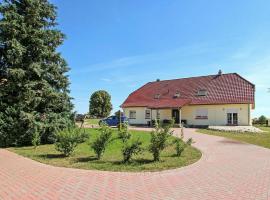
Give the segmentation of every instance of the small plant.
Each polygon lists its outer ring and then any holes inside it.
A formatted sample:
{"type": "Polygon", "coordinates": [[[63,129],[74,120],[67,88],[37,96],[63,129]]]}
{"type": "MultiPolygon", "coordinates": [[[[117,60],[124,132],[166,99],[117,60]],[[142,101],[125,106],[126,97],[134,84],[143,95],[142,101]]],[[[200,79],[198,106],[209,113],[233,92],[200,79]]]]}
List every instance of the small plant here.
{"type": "Polygon", "coordinates": [[[186,144],[184,143],[182,139],[178,138],[176,138],[174,142],[175,144],[176,155],[179,157],[180,157],[182,153],[185,149],[186,148],[186,144]]]}
{"type": "Polygon", "coordinates": [[[38,131],[35,131],[32,138],[32,144],[34,147],[34,149],[38,148],[36,147],[40,145],[40,141],[41,139],[40,135],[38,131]]]}
{"type": "Polygon", "coordinates": [[[193,140],[192,138],[189,138],[186,143],[188,146],[192,146],[190,145],[195,142],[193,140]]]}
{"type": "Polygon", "coordinates": [[[166,147],[166,142],[169,137],[173,133],[170,129],[172,125],[160,126],[159,123],[155,122],[155,130],[151,132],[151,138],[150,143],[149,150],[152,154],[155,162],[160,160],[160,154],[162,150],[166,147]]]}
{"type": "Polygon", "coordinates": [[[129,162],[133,155],[135,155],[139,154],[142,150],[141,146],[142,144],[142,142],[138,139],[135,141],[133,141],[129,144],[126,143],[122,150],[123,160],[124,164],[125,163],[129,162]]]}
{"type": "Polygon", "coordinates": [[[82,133],[81,129],[77,129],[78,133],[78,138],[77,142],[80,143],[86,142],[89,138],[89,135],[86,131],[85,133],[85,128],[83,132],[82,133]]]}
{"type": "Polygon", "coordinates": [[[98,160],[100,159],[105,150],[107,146],[110,141],[110,139],[112,135],[112,129],[108,126],[107,125],[102,123],[101,126],[100,130],[101,134],[99,136],[91,145],[96,155],[98,160]]]}
{"type": "Polygon", "coordinates": [[[191,144],[195,142],[192,140],[194,139],[190,138],[186,141],[188,142],[184,142],[182,136],[181,138],[177,138],[174,140],[176,153],[177,156],[180,157],[183,151],[184,151],[187,146],[191,146],[191,144]]]}
{"type": "Polygon", "coordinates": [[[66,129],[57,133],[56,136],[56,142],[55,144],[56,150],[62,153],[66,156],[70,156],[74,151],[78,144],[82,139],[81,140],[81,135],[79,130],[74,128],[69,128],[67,129],[66,129]]]}
{"type": "Polygon", "coordinates": [[[130,139],[131,135],[128,130],[128,127],[126,123],[123,123],[121,128],[118,132],[118,138],[122,140],[123,144],[124,143],[126,142],[130,139]]]}

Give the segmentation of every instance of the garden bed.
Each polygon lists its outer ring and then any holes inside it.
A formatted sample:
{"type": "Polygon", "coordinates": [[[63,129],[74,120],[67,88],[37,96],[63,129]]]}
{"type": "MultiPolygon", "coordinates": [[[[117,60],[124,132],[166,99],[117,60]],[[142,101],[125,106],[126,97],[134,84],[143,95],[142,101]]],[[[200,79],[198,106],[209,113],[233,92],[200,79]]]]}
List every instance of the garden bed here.
{"type": "MultiPolygon", "coordinates": [[[[189,165],[199,160],[201,156],[201,152],[192,146],[188,146],[184,151],[180,157],[176,156],[174,145],[168,145],[161,154],[161,160],[158,162],[153,162],[152,154],[148,150],[151,136],[149,132],[132,130],[130,131],[134,139],[139,138],[142,142],[143,152],[135,156],[130,163],[123,163],[121,151],[123,144],[120,139],[115,139],[110,143],[101,160],[97,160],[93,150],[90,148],[90,144],[99,134],[98,129],[84,129],[90,136],[89,141],[79,144],[74,153],[69,157],[64,157],[62,154],[55,150],[55,144],[37,146],[37,150],[32,147],[9,148],[9,150],[21,155],[43,163],[55,166],[84,169],[89,169],[109,171],[130,171],[134,172],[145,171],[157,171],[177,168],[189,165]]],[[[117,138],[117,131],[114,129],[112,138],[117,138]]],[[[169,143],[175,139],[171,135],[167,142],[169,143]]]]}

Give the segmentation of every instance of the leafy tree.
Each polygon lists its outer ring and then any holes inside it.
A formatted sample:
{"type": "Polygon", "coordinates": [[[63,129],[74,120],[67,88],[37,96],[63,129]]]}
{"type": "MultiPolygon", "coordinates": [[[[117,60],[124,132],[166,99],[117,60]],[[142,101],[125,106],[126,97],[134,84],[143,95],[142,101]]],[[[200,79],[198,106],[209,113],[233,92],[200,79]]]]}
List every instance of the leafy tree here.
{"type": "Polygon", "coordinates": [[[259,117],[258,122],[260,124],[266,124],[267,118],[263,115],[259,117]]]}
{"type": "Polygon", "coordinates": [[[21,145],[26,145],[31,144],[34,134],[39,133],[41,138],[41,142],[46,143],[55,141],[55,133],[67,127],[73,123],[72,105],[68,87],[69,81],[66,73],[69,70],[65,61],[57,51],[57,49],[63,42],[64,36],[56,27],[56,7],[46,0],[3,0],[0,4],[0,146],[21,145]]]}
{"type": "Polygon", "coordinates": [[[112,109],[111,98],[110,94],[106,91],[102,90],[100,90],[93,93],[90,98],[89,105],[89,113],[90,115],[95,117],[102,118],[109,116],[110,113],[112,109]]]}

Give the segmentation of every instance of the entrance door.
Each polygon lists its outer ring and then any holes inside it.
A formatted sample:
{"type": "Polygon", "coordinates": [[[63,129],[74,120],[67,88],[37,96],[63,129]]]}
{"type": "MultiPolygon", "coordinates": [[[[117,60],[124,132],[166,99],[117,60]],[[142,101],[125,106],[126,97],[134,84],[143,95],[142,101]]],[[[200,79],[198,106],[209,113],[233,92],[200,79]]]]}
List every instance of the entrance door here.
{"type": "Polygon", "coordinates": [[[238,125],[238,113],[227,113],[227,124],[230,125],[238,125]]]}
{"type": "Polygon", "coordinates": [[[172,112],[172,117],[175,121],[176,124],[179,124],[180,123],[179,114],[179,110],[177,109],[173,109],[172,112]]]}

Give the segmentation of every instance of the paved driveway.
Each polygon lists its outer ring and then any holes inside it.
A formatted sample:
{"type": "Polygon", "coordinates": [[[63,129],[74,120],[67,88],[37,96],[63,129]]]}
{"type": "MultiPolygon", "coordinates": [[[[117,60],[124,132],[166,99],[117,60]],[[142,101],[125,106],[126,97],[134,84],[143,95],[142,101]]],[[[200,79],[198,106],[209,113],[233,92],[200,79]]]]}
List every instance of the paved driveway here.
{"type": "MultiPolygon", "coordinates": [[[[189,199],[194,199],[203,200],[207,199],[228,200],[240,199],[247,200],[251,199],[258,200],[262,200],[270,199],[268,195],[270,191],[270,150],[252,145],[236,142],[219,137],[206,135],[195,133],[195,129],[185,129],[185,137],[193,137],[196,142],[194,145],[204,153],[202,159],[193,165],[174,170],[152,173],[128,173],[89,171],[85,170],[61,168],[45,165],[17,155],[6,150],[0,149],[0,199],[6,200],[11,199],[21,200],[42,199],[46,200],[55,199],[71,200],[87,199],[91,200],[100,199],[105,199],[109,200],[114,199],[144,199],[148,200],[155,199],[165,200],[174,199],[184,200],[189,199]]],[[[176,134],[180,131],[176,129],[176,134]]]]}

